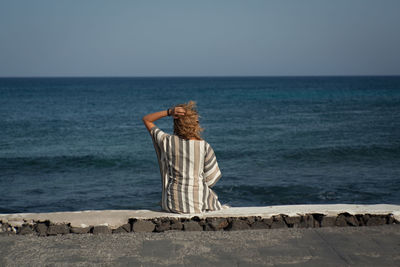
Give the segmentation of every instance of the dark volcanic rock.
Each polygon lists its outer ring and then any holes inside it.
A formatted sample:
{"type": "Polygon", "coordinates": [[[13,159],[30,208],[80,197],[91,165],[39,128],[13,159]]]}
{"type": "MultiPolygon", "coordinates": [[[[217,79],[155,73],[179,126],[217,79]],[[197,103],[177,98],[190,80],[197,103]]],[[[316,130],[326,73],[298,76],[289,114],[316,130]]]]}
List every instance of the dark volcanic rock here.
{"type": "Polygon", "coordinates": [[[90,232],[91,228],[92,227],[71,227],[71,233],[80,234],[85,234],[90,232]]]}
{"type": "Polygon", "coordinates": [[[115,229],[112,229],[112,233],[126,233],[131,231],[131,224],[127,223],[129,224],[125,224],[115,229]]]}
{"type": "Polygon", "coordinates": [[[132,231],[135,232],[153,232],[155,229],[155,225],[152,221],[144,220],[143,220],[140,219],[133,222],[132,231]]]}
{"type": "Polygon", "coordinates": [[[204,219],[200,219],[202,220],[198,221],[198,224],[203,227],[207,224],[206,220],[204,219]]]}
{"type": "Polygon", "coordinates": [[[346,212],[347,213],[342,213],[338,215],[335,224],[337,226],[359,226],[360,224],[363,225],[363,223],[359,223],[359,221],[356,216],[350,214],[346,212]]]}
{"type": "Polygon", "coordinates": [[[333,227],[335,226],[336,218],[337,217],[328,216],[324,216],[321,221],[320,225],[322,226],[320,227],[333,227]]]}
{"type": "Polygon", "coordinates": [[[203,228],[198,222],[192,221],[186,221],[184,222],[183,223],[183,230],[186,231],[202,231],[203,229],[203,228]]]}
{"type": "Polygon", "coordinates": [[[202,228],[207,224],[205,219],[204,218],[200,218],[197,216],[195,216],[190,219],[190,220],[196,222],[201,226],[202,226],[202,228]]]}
{"type": "Polygon", "coordinates": [[[284,217],[280,215],[281,216],[273,216],[272,220],[271,229],[282,228],[286,228],[287,226],[285,222],[284,217]]]}
{"type": "Polygon", "coordinates": [[[311,214],[307,214],[301,218],[303,218],[303,223],[306,228],[312,228],[318,226],[319,228],[319,223],[315,221],[313,215],[311,214]]]}
{"type": "Polygon", "coordinates": [[[359,224],[358,220],[357,220],[356,216],[352,215],[349,215],[345,217],[347,224],[351,226],[358,226],[359,224]]]}
{"type": "Polygon", "coordinates": [[[335,225],[341,227],[347,226],[346,216],[343,214],[339,214],[336,218],[335,225]]]}
{"type": "Polygon", "coordinates": [[[361,226],[365,226],[367,220],[364,219],[364,215],[362,214],[356,214],[355,216],[358,222],[358,225],[361,226]]]}
{"type": "Polygon", "coordinates": [[[367,222],[366,225],[369,226],[374,226],[386,224],[387,220],[387,219],[385,215],[370,215],[370,217],[367,222]]]}
{"type": "Polygon", "coordinates": [[[362,216],[362,217],[360,221],[364,222],[363,223],[363,225],[367,225],[367,223],[370,217],[370,214],[365,214],[363,215],[362,216]]]}
{"type": "Polygon", "coordinates": [[[127,233],[126,230],[122,229],[124,228],[119,227],[115,229],[112,229],[112,234],[127,233]]]}
{"type": "Polygon", "coordinates": [[[325,215],[320,213],[315,213],[311,214],[314,220],[314,227],[321,227],[321,225],[323,217],[325,217],[325,215]]]}
{"type": "Polygon", "coordinates": [[[262,220],[258,220],[260,221],[256,221],[251,225],[251,229],[269,229],[270,227],[270,223],[266,223],[266,221],[262,220]]]}
{"type": "Polygon", "coordinates": [[[9,231],[10,225],[7,223],[1,223],[0,226],[0,232],[5,233],[9,231]]]}
{"type": "Polygon", "coordinates": [[[299,216],[293,216],[291,217],[287,216],[283,216],[283,218],[285,222],[289,228],[298,228],[300,227],[301,217],[299,216]]]}
{"type": "Polygon", "coordinates": [[[51,225],[48,227],[47,234],[50,235],[67,234],[70,232],[70,228],[65,224],[60,224],[58,225],[51,225]]]}
{"type": "Polygon", "coordinates": [[[181,218],[167,217],[148,219],[140,219],[130,218],[129,222],[115,229],[111,229],[106,226],[84,227],[86,228],[72,227],[68,224],[52,224],[48,221],[36,221],[34,225],[29,224],[24,220],[25,224],[19,227],[13,227],[6,223],[0,222],[0,234],[18,234],[23,235],[36,234],[40,236],[74,233],[85,234],[83,233],[103,234],[137,232],[162,232],[172,230],[197,231],[219,231],[226,230],[231,231],[251,229],[288,228],[298,228],[346,226],[372,226],[388,224],[395,224],[400,222],[394,218],[393,214],[358,214],[352,215],[347,212],[343,212],[334,217],[325,215],[321,213],[313,213],[300,216],[288,216],[284,214],[276,215],[269,218],[263,218],[259,216],[239,217],[215,217],[201,218],[197,216],[190,218],[181,218]]]}
{"type": "Polygon", "coordinates": [[[387,223],[390,224],[396,224],[397,223],[393,215],[394,214],[389,214],[387,217],[387,223]]]}
{"type": "Polygon", "coordinates": [[[306,215],[304,216],[300,216],[300,223],[298,224],[298,228],[307,228],[308,226],[308,218],[307,220],[308,216],[306,215]]]}
{"type": "Polygon", "coordinates": [[[2,227],[2,229],[3,233],[8,235],[12,234],[16,234],[17,232],[17,231],[16,227],[12,226],[11,225],[7,223],[3,223],[1,227],[2,227]]]}
{"type": "Polygon", "coordinates": [[[201,218],[197,216],[193,216],[190,220],[192,221],[199,222],[202,220],[201,218]]]}
{"type": "Polygon", "coordinates": [[[262,219],[262,221],[263,222],[268,225],[271,226],[273,221],[273,218],[266,218],[262,219]]]}
{"type": "Polygon", "coordinates": [[[47,235],[47,231],[48,227],[45,223],[38,223],[35,227],[35,231],[37,232],[39,236],[45,236],[47,235]]]}
{"type": "Polygon", "coordinates": [[[272,222],[273,224],[273,218],[259,218],[251,225],[251,229],[267,229],[271,228],[272,222]]]}
{"type": "Polygon", "coordinates": [[[18,227],[18,231],[17,233],[21,235],[26,235],[33,234],[34,232],[30,226],[28,225],[25,225],[21,226],[19,229],[18,227]]]}
{"type": "Polygon", "coordinates": [[[241,219],[248,222],[247,223],[250,225],[253,224],[256,220],[257,219],[253,216],[248,216],[250,217],[245,217],[241,219]]]}
{"type": "Polygon", "coordinates": [[[210,217],[206,219],[206,230],[210,230],[215,231],[223,230],[225,228],[229,225],[228,221],[226,218],[214,217],[210,217]]]}
{"type": "Polygon", "coordinates": [[[104,225],[100,225],[98,226],[94,226],[92,230],[92,233],[95,234],[108,234],[112,233],[112,230],[108,227],[104,225]]]}
{"type": "Polygon", "coordinates": [[[173,230],[181,230],[183,229],[183,225],[181,221],[179,219],[175,218],[170,218],[170,229],[173,230]]]}
{"type": "Polygon", "coordinates": [[[128,223],[121,226],[121,228],[122,228],[127,232],[131,232],[132,227],[130,223],[128,223]]]}
{"type": "Polygon", "coordinates": [[[156,223],[155,230],[157,232],[163,232],[169,230],[170,230],[170,219],[166,218],[160,218],[155,220],[154,219],[155,225],[156,223]]]}
{"type": "Polygon", "coordinates": [[[232,220],[227,228],[227,230],[231,231],[242,230],[250,229],[250,225],[244,220],[239,219],[241,218],[232,218],[232,220]]]}
{"type": "Polygon", "coordinates": [[[156,225],[155,230],[157,232],[162,232],[170,230],[170,224],[166,222],[162,222],[164,223],[158,224],[156,225]]]}

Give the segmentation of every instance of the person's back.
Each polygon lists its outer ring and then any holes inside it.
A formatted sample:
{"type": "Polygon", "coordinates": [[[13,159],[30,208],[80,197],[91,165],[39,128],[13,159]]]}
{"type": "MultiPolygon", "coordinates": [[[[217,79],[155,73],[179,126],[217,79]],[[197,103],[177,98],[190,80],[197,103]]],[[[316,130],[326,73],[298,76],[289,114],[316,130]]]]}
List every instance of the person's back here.
{"type": "Polygon", "coordinates": [[[226,207],[221,205],[216,194],[211,188],[221,178],[221,173],[213,150],[209,143],[201,139],[200,134],[201,129],[199,125],[197,112],[194,108],[194,101],[187,104],[179,105],[172,110],[170,114],[170,110],[149,114],[142,118],[151,135],[158,159],[162,181],[162,198],[161,205],[163,210],[179,213],[197,213],[214,210],[219,210],[226,207]],[[167,115],[173,115],[174,117],[174,135],[167,134],[151,122],[167,115]]]}

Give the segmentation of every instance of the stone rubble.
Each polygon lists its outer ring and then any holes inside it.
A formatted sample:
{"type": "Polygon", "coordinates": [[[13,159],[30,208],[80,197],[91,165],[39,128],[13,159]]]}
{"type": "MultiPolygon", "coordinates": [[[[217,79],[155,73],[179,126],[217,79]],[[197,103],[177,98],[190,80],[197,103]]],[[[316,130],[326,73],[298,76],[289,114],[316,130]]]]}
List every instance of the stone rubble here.
{"type": "Polygon", "coordinates": [[[196,216],[190,218],[160,217],[162,218],[145,219],[132,218],[126,223],[113,230],[108,225],[96,225],[84,227],[73,227],[69,224],[65,223],[61,224],[54,224],[49,221],[26,221],[23,223],[11,225],[7,222],[0,221],[0,234],[8,234],[47,236],[55,235],[76,234],[121,234],[133,232],[151,232],[180,231],[232,231],[254,229],[298,228],[333,227],[348,227],[371,226],[390,224],[400,224],[400,221],[396,220],[392,214],[358,214],[352,215],[346,212],[341,213],[336,216],[328,216],[318,213],[307,214],[299,216],[288,216],[284,214],[273,216],[269,218],[263,218],[259,216],[235,217],[216,217],[200,218],[196,216]]]}

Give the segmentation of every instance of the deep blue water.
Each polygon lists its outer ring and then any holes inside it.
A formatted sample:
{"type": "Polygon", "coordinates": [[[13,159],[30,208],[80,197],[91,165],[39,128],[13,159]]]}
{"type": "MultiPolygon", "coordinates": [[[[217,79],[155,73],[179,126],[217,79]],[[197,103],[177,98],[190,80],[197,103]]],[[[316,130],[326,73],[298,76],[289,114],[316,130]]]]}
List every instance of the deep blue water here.
{"type": "MultiPolygon", "coordinates": [[[[400,203],[400,77],[240,77],[234,78],[18,78],[0,79],[0,213],[67,211],[94,209],[157,209],[161,194],[160,176],[152,142],[140,119],[145,114],[165,109],[175,104],[192,100],[197,101],[205,138],[214,148],[223,176],[214,188],[221,202],[236,206],[257,206],[290,204],[349,203],[400,203]]],[[[171,118],[164,118],[156,124],[167,132],[173,131],[171,118]]]]}

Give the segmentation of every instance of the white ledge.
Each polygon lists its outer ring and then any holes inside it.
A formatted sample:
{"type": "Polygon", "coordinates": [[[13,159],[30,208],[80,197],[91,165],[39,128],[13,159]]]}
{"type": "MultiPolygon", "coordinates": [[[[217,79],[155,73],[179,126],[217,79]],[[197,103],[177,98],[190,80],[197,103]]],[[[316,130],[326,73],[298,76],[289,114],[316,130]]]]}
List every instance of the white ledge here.
{"type": "Polygon", "coordinates": [[[20,226],[25,223],[31,223],[34,221],[49,221],[55,224],[69,223],[73,227],[83,227],[101,225],[106,225],[112,228],[116,228],[127,223],[130,218],[144,219],[148,219],[164,217],[189,218],[196,216],[201,218],[210,217],[238,217],[259,216],[263,218],[269,218],[276,215],[283,214],[289,216],[298,216],[311,213],[319,213],[328,216],[336,216],[341,213],[358,214],[393,214],[394,218],[400,221],[400,205],[379,204],[373,205],[341,204],[331,204],[327,205],[292,205],[276,206],[254,207],[234,207],[224,210],[194,214],[180,214],[151,210],[93,210],[69,212],[33,213],[0,214],[0,220],[4,223],[8,223],[13,226],[20,226]]]}

